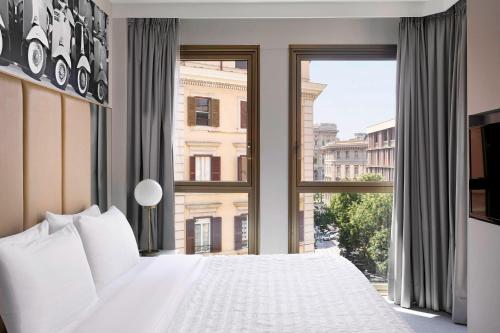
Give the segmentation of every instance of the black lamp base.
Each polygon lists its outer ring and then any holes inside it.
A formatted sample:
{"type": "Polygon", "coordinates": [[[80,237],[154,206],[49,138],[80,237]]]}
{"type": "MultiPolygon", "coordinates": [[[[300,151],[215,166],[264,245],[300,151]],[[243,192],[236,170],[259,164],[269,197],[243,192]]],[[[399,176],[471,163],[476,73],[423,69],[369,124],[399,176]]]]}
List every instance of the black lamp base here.
{"type": "Polygon", "coordinates": [[[140,255],[144,257],[152,257],[157,256],[160,252],[160,250],[142,250],[141,252],[140,250],[140,255]]]}

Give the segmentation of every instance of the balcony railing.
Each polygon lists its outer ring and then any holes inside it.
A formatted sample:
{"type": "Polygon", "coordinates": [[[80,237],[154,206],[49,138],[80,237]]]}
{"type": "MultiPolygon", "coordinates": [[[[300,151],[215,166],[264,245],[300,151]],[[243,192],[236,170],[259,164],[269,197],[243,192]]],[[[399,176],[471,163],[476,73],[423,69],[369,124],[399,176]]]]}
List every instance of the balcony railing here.
{"type": "Polygon", "coordinates": [[[205,253],[210,253],[212,249],[212,246],[210,245],[198,245],[200,246],[195,246],[194,249],[196,254],[205,253]]]}

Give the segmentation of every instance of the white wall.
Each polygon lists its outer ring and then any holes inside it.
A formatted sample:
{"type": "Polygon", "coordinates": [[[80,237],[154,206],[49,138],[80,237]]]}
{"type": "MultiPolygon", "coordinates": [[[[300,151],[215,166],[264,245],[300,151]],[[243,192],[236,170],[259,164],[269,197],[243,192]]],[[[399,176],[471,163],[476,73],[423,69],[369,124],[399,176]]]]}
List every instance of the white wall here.
{"type": "MultiPolygon", "coordinates": [[[[261,45],[260,59],[261,63],[260,72],[261,157],[260,230],[260,252],[264,254],[275,253],[286,253],[288,249],[288,89],[288,44],[395,44],[397,40],[397,19],[277,19],[243,20],[186,20],[181,21],[180,37],[182,44],[244,44],[261,45]]],[[[125,126],[126,105],[117,105],[119,99],[123,103],[126,98],[126,77],[115,75],[113,90],[114,115],[113,120],[114,138],[113,163],[114,168],[112,198],[113,202],[123,208],[124,193],[121,185],[124,181],[124,173],[121,167],[127,163],[122,151],[117,151],[126,141],[125,133],[117,133],[116,129],[125,126]]],[[[126,23],[124,19],[113,19],[114,41],[114,73],[121,71],[126,72],[126,48],[125,41],[119,41],[118,32],[126,23]]]]}
{"type": "MultiPolygon", "coordinates": [[[[500,24],[498,18],[500,14],[500,2],[496,0],[468,0],[467,5],[468,28],[467,26],[468,42],[468,113],[473,114],[490,110],[500,108],[500,45],[500,24]]],[[[500,226],[471,219],[468,225],[469,229],[468,236],[468,328],[469,332],[493,333],[500,332],[500,286],[499,282],[500,272],[500,226]]]]}

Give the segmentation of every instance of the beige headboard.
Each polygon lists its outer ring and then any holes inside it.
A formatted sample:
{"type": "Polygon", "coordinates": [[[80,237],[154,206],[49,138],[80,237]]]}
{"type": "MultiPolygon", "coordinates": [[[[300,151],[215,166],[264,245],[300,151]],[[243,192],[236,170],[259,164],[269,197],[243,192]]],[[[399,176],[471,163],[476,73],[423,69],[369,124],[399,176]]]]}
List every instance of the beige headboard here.
{"type": "Polygon", "coordinates": [[[0,182],[1,186],[0,197],[0,207],[2,214],[0,225],[0,237],[17,233],[23,230],[23,119],[23,103],[22,86],[21,81],[4,75],[0,75],[0,89],[1,93],[0,104],[0,123],[2,126],[0,141],[0,182]]]}
{"type": "MultiPolygon", "coordinates": [[[[0,237],[11,235],[22,231],[43,220],[46,211],[61,213],[74,213],[90,205],[91,199],[90,107],[89,103],[28,82],[0,73],[0,123],[2,127],[0,134],[0,210],[2,214],[0,221],[0,237]]],[[[0,319],[0,332],[6,331],[0,319]]]]}
{"type": "Polygon", "coordinates": [[[90,106],[88,102],[65,96],[63,96],[62,101],[63,122],[62,131],[62,162],[62,208],[64,213],[76,213],[88,207],[91,202],[91,127],[90,106]]]}
{"type": "Polygon", "coordinates": [[[42,221],[46,211],[62,213],[62,125],[61,97],[58,93],[27,83],[23,83],[24,133],[24,228],[26,229],[42,221]]]}

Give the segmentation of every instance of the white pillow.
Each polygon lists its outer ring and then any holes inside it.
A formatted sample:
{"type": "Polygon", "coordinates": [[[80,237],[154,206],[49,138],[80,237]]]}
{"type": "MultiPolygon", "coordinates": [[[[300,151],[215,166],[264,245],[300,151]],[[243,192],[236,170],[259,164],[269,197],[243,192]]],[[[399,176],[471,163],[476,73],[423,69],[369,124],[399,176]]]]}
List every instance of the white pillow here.
{"type": "Polygon", "coordinates": [[[0,312],[9,333],[51,333],[59,331],[76,319],[81,312],[90,308],[97,300],[97,296],[91,273],[79,235],[74,225],[70,224],[58,232],[27,244],[14,244],[0,247],[0,312]]]}
{"type": "Polygon", "coordinates": [[[131,227],[123,213],[113,206],[109,210],[98,217],[81,216],[75,221],[75,225],[79,232],[84,246],[97,290],[99,292],[101,288],[125,272],[138,263],[139,259],[139,253],[136,241],[131,227]]]}
{"type": "Polygon", "coordinates": [[[49,225],[46,219],[43,222],[39,223],[28,229],[20,233],[11,236],[0,238],[0,246],[8,245],[13,244],[25,244],[38,239],[49,235],[49,225]]]}
{"type": "Polygon", "coordinates": [[[74,222],[76,218],[83,215],[90,216],[99,216],[101,213],[99,207],[96,205],[92,205],[92,206],[77,214],[60,215],[49,212],[46,213],[46,218],[49,224],[49,233],[51,234],[61,229],[67,225],[74,222]]]}

